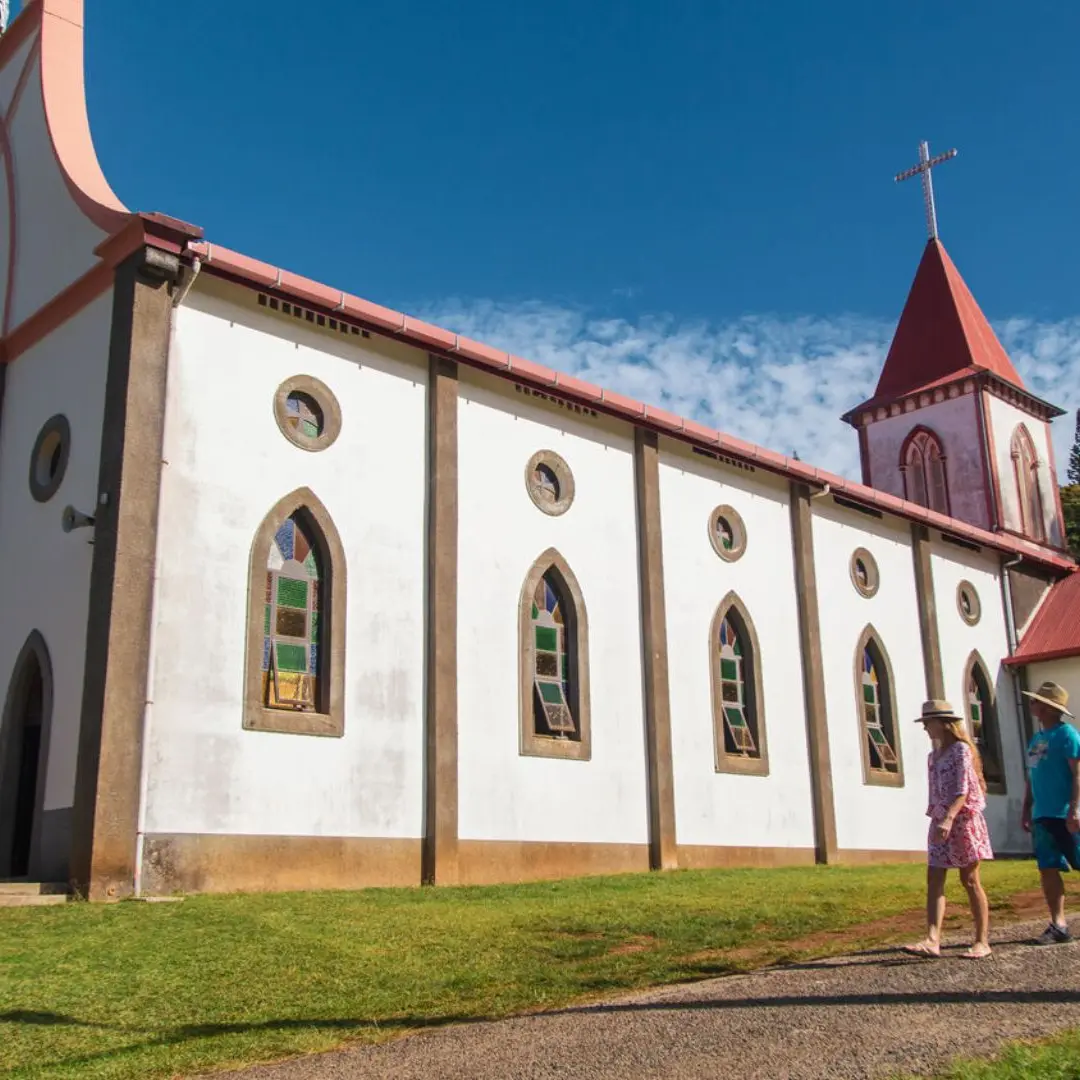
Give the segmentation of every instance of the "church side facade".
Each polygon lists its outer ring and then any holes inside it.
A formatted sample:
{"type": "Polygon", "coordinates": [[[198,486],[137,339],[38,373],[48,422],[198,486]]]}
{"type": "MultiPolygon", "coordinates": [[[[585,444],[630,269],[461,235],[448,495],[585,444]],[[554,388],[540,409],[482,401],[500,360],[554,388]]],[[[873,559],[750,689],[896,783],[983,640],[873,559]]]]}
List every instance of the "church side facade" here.
{"type": "MultiPolygon", "coordinates": [[[[1060,546],[1060,512],[1047,426],[1055,410],[1026,393],[1003,353],[992,355],[944,249],[928,248],[927,305],[940,302],[933,274],[952,288],[954,344],[946,374],[914,370],[926,350],[906,313],[875,400],[853,410],[868,488],[206,242],[197,226],[123,207],[96,166],[81,92],[82,38],[79,0],[29,0],[0,42],[0,185],[9,184],[0,240],[0,586],[10,601],[0,633],[0,878],[67,881],[93,900],[184,892],[493,882],[683,867],[876,862],[924,858],[927,743],[915,720],[925,697],[948,697],[964,714],[985,758],[990,826],[998,852],[1026,850],[1018,820],[1025,776],[1018,637],[1047,613],[1076,568],[1060,546]]],[[[1049,629],[1031,655],[1058,664],[1063,655],[1049,629]]]]}

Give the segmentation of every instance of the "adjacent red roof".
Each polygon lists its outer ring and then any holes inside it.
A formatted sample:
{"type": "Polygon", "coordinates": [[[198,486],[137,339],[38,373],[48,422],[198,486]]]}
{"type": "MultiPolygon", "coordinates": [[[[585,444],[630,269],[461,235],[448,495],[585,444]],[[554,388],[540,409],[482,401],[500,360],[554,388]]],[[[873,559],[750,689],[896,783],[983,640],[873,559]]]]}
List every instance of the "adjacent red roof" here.
{"type": "Polygon", "coordinates": [[[943,380],[986,370],[1023,390],[1024,384],[955,266],[939,240],[931,239],[925,248],[872,400],[892,399],[943,380]]]}
{"type": "Polygon", "coordinates": [[[1073,572],[1053,585],[1024,635],[1017,651],[1006,663],[1023,664],[1080,655],[1080,572],[1073,572]]]}

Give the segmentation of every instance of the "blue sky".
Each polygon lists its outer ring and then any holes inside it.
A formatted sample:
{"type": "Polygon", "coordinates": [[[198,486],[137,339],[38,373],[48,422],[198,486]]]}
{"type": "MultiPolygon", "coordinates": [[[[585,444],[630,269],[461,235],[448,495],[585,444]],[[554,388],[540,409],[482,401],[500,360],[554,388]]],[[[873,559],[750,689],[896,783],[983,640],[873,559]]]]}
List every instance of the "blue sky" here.
{"type": "Polygon", "coordinates": [[[1003,2],[773,3],[550,1],[535,5],[403,0],[300,6],[273,0],[167,5],[135,0],[87,0],[87,78],[91,124],[105,173],[129,206],[174,214],[202,225],[211,239],[383,303],[417,312],[757,439],[851,473],[855,437],[834,419],[872,383],[925,241],[919,187],[891,177],[914,161],[919,140],[961,153],[935,172],[941,238],[1035,390],[1070,408],[1080,405],[1076,252],[1080,249],[1080,141],[1073,121],[1080,83],[1080,6],[1040,0],[1018,7],[1003,2]]]}

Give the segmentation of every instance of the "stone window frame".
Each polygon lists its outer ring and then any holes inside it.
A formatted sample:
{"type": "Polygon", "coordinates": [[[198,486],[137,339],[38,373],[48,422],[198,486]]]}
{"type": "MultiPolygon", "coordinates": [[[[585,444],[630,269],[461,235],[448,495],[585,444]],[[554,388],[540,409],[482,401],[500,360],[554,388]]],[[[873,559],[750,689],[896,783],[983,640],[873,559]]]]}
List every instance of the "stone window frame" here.
{"type": "Polygon", "coordinates": [[[964,666],[961,700],[963,704],[963,713],[968,731],[974,741],[974,732],[972,728],[968,696],[968,685],[976,670],[980,672],[987,691],[987,699],[982,703],[985,711],[983,721],[984,743],[993,754],[1000,776],[993,780],[985,776],[988,794],[1007,795],[1007,781],[1001,743],[1000,718],[995,684],[991,678],[989,669],[978,650],[971,652],[964,666]]]}
{"type": "Polygon", "coordinates": [[[963,622],[970,626],[978,625],[982,615],[981,600],[975,586],[966,579],[959,582],[956,589],[956,602],[957,610],[963,622]],[[963,604],[963,598],[965,590],[968,592],[971,609],[970,613],[965,612],[963,604]]]}
{"type": "Polygon", "coordinates": [[[745,605],[733,589],[727,593],[718,605],[710,625],[708,645],[714,751],[714,771],[718,773],[733,773],[758,776],[769,776],[768,738],[765,719],[764,696],[760,645],[754,624],[745,605]],[[754,727],[759,753],[758,758],[749,758],[727,752],[725,747],[723,706],[716,650],[722,620],[731,610],[735,611],[746,633],[747,643],[751,653],[750,677],[744,680],[753,710],[754,727]]]}
{"type": "Polygon", "coordinates": [[[536,507],[549,516],[560,516],[569,510],[574,500],[576,491],[573,473],[566,461],[555,450],[541,449],[532,455],[526,465],[525,472],[526,488],[530,498],[536,507]],[[542,498],[540,485],[536,482],[534,474],[537,468],[542,465],[546,467],[554,474],[560,493],[559,498],[554,502],[549,502],[542,498]]]}
{"type": "Polygon", "coordinates": [[[856,702],[856,717],[863,774],[863,782],[865,786],[905,787],[904,764],[899,716],[897,706],[895,679],[890,657],[883,644],[882,639],[872,624],[867,624],[860,636],[855,650],[853,671],[856,702]],[[890,773],[871,769],[864,717],[864,702],[862,686],[863,653],[872,640],[880,657],[886,683],[886,693],[881,702],[887,707],[893,735],[892,749],[897,759],[897,773],[890,773]]]}
{"type": "Polygon", "coordinates": [[[714,508],[709,516],[707,525],[710,544],[717,555],[726,562],[736,562],[745,554],[747,543],[747,533],[743,517],[731,505],[723,504],[714,508]],[[720,518],[725,519],[732,530],[733,538],[733,546],[731,550],[726,550],[717,538],[717,524],[720,518]]]}
{"type": "Polygon", "coordinates": [[[64,414],[55,414],[42,425],[34,442],[29,461],[29,475],[28,479],[30,492],[35,501],[42,503],[49,501],[59,489],[65,477],[70,455],[71,441],[70,423],[64,414]],[[46,446],[52,436],[59,437],[59,456],[55,472],[51,477],[42,478],[40,467],[44,464],[47,470],[46,453],[46,446]]]}
{"type": "Polygon", "coordinates": [[[849,561],[849,573],[853,586],[860,595],[868,599],[873,598],[878,592],[880,585],[880,574],[877,562],[871,552],[864,547],[858,547],[853,551],[849,561]],[[856,568],[857,561],[862,562],[867,572],[867,584],[863,585],[859,580],[856,568]]]}
{"type": "Polygon", "coordinates": [[[947,459],[941,440],[934,430],[924,425],[917,425],[906,437],[901,449],[899,466],[903,481],[904,499],[951,517],[951,504],[948,480],[947,459]],[[933,484],[933,464],[935,460],[940,464],[940,500],[935,500],[933,484]],[[918,499],[914,477],[921,478],[924,498],[918,499]],[[938,501],[943,505],[935,505],[938,501]]]}
{"type": "Polygon", "coordinates": [[[1010,455],[1013,465],[1015,483],[1017,492],[1022,533],[1040,543],[1046,540],[1045,506],[1040,483],[1041,465],[1032,437],[1025,423],[1021,422],[1014,430],[1010,440],[1010,455]]]}
{"type": "Polygon", "coordinates": [[[257,529],[252,545],[249,564],[243,714],[243,729],[253,731],[335,737],[344,735],[344,674],[346,639],[347,570],[344,549],[329,513],[311,489],[302,487],[283,497],[270,511],[257,529]],[[262,667],[265,615],[265,593],[268,556],[274,537],[285,520],[300,510],[310,519],[313,545],[317,545],[320,564],[320,625],[323,636],[320,643],[322,711],[308,712],[266,708],[262,699],[262,667]]]}
{"type": "Polygon", "coordinates": [[[587,609],[579,583],[563,556],[553,547],[548,549],[535,560],[524,579],[519,602],[519,755],[579,761],[591,761],[590,677],[587,609]],[[577,740],[554,738],[535,734],[533,710],[534,672],[531,606],[536,589],[544,575],[552,568],[556,571],[573,606],[574,628],[570,643],[570,652],[576,667],[576,699],[573,703],[580,736],[577,740]]]}
{"type": "Polygon", "coordinates": [[[273,410],[276,423],[283,436],[295,446],[309,452],[318,452],[326,449],[334,443],[340,434],[342,418],[340,406],[334,394],[325,383],[311,375],[301,374],[291,377],[280,384],[275,393],[273,410]],[[287,397],[294,392],[306,394],[314,400],[322,413],[323,421],[322,433],[313,438],[305,435],[294,429],[288,421],[287,397]]]}

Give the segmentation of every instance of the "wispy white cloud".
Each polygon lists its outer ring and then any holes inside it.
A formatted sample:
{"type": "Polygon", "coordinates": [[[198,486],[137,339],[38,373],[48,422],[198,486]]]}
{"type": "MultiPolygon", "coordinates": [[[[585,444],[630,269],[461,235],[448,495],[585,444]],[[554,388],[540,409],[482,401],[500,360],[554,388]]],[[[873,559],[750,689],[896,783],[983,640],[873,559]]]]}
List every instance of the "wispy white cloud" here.
{"type": "MultiPolygon", "coordinates": [[[[445,300],[419,310],[420,316],[473,338],[726,431],[782,453],[797,452],[801,459],[848,477],[859,478],[856,432],[839,420],[840,414],[872,394],[895,325],[857,316],[811,317],[746,316],[726,323],[685,322],[666,316],[645,316],[637,320],[597,317],[583,310],[537,302],[502,304],[484,300],[445,300]]],[[[1072,411],[1080,404],[1080,316],[1054,323],[1012,318],[994,327],[1032,393],[1072,411]]],[[[1063,477],[1073,437],[1071,414],[1053,424],[1056,458],[1063,477]]]]}

